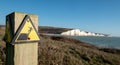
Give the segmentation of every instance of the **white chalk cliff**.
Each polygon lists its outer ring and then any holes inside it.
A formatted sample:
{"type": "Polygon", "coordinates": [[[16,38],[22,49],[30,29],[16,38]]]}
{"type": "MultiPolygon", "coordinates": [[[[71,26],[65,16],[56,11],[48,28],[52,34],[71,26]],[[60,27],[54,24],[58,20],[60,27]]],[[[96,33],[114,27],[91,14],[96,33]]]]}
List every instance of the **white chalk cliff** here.
{"type": "Polygon", "coordinates": [[[65,31],[67,32],[62,32],[61,35],[76,36],[106,36],[103,34],[96,33],[90,32],[88,32],[82,31],[78,29],[72,29],[74,30],[65,31]]]}

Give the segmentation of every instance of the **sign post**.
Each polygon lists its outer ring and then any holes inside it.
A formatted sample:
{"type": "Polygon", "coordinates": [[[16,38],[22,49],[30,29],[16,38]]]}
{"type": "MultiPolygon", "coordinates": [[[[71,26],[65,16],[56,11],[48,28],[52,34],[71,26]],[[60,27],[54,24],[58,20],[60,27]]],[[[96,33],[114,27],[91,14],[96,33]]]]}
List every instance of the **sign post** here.
{"type": "Polygon", "coordinates": [[[38,17],[37,15],[29,14],[22,13],[18,12],[14,12],[6,16],[6,30],[5,34],[6,48],[6,65],[37,65],[38,63],[38,41],[40,41],[40,40],[39,36],[37,32],[38,32],[38,17]]]}

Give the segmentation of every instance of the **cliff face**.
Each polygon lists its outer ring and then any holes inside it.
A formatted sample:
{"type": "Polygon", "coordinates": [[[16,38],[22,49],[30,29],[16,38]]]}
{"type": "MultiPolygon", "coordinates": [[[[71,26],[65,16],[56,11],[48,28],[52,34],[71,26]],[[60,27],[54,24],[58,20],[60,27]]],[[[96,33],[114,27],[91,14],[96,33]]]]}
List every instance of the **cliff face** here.
{"type": "Polygon", "coordinates": [[[78,29],[64,28],[53,27],[45,26],[40,26],[39,28],[39,32],[43,34],[58,34],[62,35],[75,36],[105,36],[107,35],[96,33],[90,32],[82,31],[78,29]]]}
{"type": "Polygon", "coordinates": [[[61,35],[65,35],[74,36],[104,36],[106,35],[97,33],[89,32],[81,31],[78,29],[72,29],[74,30],[65,31],[67,32],[62,32],[61,35]]]}

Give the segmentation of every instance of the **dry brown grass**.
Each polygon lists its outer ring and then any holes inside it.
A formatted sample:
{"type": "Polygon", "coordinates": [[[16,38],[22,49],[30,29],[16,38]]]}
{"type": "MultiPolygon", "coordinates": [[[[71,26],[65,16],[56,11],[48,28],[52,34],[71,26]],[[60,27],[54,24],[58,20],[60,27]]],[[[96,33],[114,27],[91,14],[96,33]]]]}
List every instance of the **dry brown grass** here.
{"type": "Polygon", "coordinates": [[[93,45],[92,45],[85,43],[75,40],[67,38],[61,37],[50,37],[42,36],[42,42],[43,43],[39,44],[39,65],[120,65],[120,57],[119,53],[109,53],[102,50],[97,47],[96,47],[93,45]]]}

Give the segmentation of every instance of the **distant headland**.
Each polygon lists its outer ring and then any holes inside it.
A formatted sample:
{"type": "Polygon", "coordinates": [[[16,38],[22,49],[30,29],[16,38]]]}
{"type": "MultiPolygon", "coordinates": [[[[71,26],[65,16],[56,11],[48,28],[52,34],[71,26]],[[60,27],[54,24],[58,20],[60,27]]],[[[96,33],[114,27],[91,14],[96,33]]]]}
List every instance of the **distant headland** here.
{"type": "Polygon", "coordinates": [[[81,31],[80,29],[66,28],[53,27],[47,26],[39,26],[39,29],[40,33],[47,34],[55,34],[67,36],[109,36],[109,35],[101,33],[96,33],[84,31],[81,31]]]}

